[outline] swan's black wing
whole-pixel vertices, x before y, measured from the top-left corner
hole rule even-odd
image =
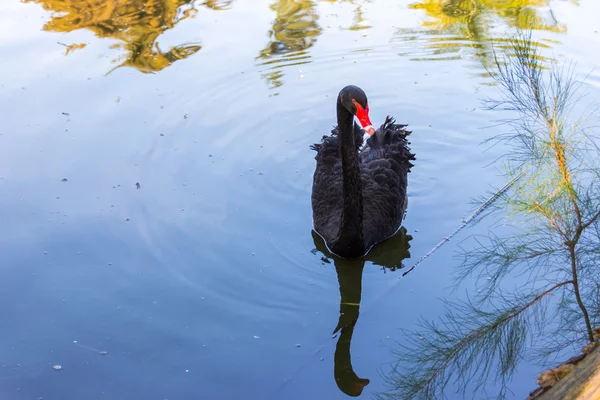
[[[367,141],[367,146],[360,152],[363,189],[363,232],[365,244],[367,249],[393,235],[400,227],[406,207],[406,201],[407,175],[413,165],[411,161],[416,159],[410,151],[407,137],[411,132],[404,129],[406,125],[395,124],[393,119],[388,116],[384,124]]]
[[[321,143],[311,145],[311,149],[317,151],[316,160],[316,167],[313,179],[312,202],[314,229],[324,238],[327,244],[331,245],[339,231],[343,196],[342,190],[343,182],[341,156],[338,126],[331,131],[331,136],[323,136]],[[355,123],[353,128],[357,151],[363,144],[364,131]]]

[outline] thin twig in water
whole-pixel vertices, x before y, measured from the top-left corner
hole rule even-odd
[[[403,277],[414,269],[422,262],[430,256],[473,220],[478,215],[482,212],[513,185],[517,180],[523,176],[524,172],[523,171],[495,193],[474,212],[467,218],[463,218],[462,223],[455,230],[445,237],[439,242],[429,251],[420,258],[412,267],[401,275]]]

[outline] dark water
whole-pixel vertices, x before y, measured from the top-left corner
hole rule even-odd
[[[5,0],[0,6],[0,104],[3,114],[0,139],[0,399],[341,399],[361,391],[364,398],[385,390],[384,377],[394,361],[390,352],[419,318],[434,319],[442,312],[441,298],[452,298],[476,289],[471,285],[452,295],[449,289],[455,245],[469,234],[465,231],[403,278],[402,273],[458,225],[474,208],[469,200],[505,183],[495,167],[485,167],[503,153],[501,148],[487,149],[480,141],[506,128],[490,126],[502,116],[481,110],[481,99],[497,93],[481,64],[491,65],[491,42],[501,45],[513,27],[531,27],[548,60],[574,60],[581,75],[600,66],[596,53],[600,43],[595,17],[600,9],[595,1],[534,1],[345,1],[27,0]],[[368,94],[373,123],[380,124],[388,112],[413,129],[412,149],[418,157],[409,179],[406,230],[361,262],[335,261],[313,236],[310,203],[314,153],[308,148],[335,124],[335,96],[348,83],[360,85]],[[539,367],[524,364],[511,385],[515,398],[523,398],[534,386]],[[600,94],[600,76],[597,70],[588,76],[589,92]],[[331,337],[339,323],[345,327]],[[485,223],[470,231],[486,230]]]

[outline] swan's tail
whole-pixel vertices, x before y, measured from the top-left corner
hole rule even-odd
[[[385,120],[385,121],[381,126],[377,132],[379,132],[385,136],[395,135],[399,135],[405,138],[413,132],[403,129],[409,125],[405,124],[396,124],[394,118],[388,115]]]

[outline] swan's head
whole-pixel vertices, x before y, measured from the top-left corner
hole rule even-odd
[[[348,85],[341,90],[339,94],[339,98],[343,106],[350,112],[357,117],[362,126],[369,135],[373,135],[375,131],[370,120],[369,113],[369,109],[367,97],[364,91],[359,87],[352,85]]]

